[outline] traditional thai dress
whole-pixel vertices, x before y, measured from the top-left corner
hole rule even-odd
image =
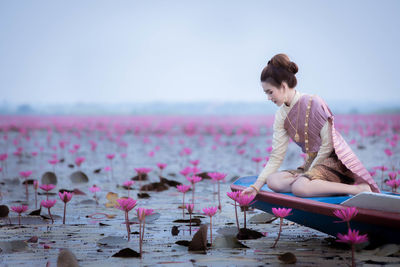
[[[302,173],[304,177],[311,179],[318,179],[342,183],[351,184],[368,183],[373,192],[380,192],[378,186],[360,161],[340,134],[334,127],[334,118],[332,113],[326,104],[320,97],[313,95],[302,94],[296,91],[290,106],[282,105],[277,112],[275,116],[272,149],[269,161],[254,184],[259,189],[265,184],[268,176],[278,170],[284,158],[290,138],[301,147],[302,151],[307,154],[306,161],[304,165],[295,170],[285,170],[291,173]]]

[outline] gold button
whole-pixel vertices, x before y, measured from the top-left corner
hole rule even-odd
[[[306,138],[305,143],[308,143],[308,140]]]
[[[308,125],[308,123],[305,123],[306,128]]]
[[[306,114],[306,117],[309,117],[309,114]]]

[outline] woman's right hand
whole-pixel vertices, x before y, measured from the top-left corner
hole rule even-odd
[[[258,193],[256,189],[252,187],[248,187],[242,191],[241,194],[242,195],[251,195],[249,196],[257,195],[257,193]]]

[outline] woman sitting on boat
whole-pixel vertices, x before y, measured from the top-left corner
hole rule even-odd
[[[340,194],[348,194],[355,195],[361,192],[366,192],[370,191],[379,192],[379,187],[342,137],[335,128],[333,115],[323,99],[315,95],[304,94],[296,90],[297,80],[295,75],[298,71],[298,66],[284,54],[276,54],[268,63],[261,73],[261,85],[270,100],[280,107],[276,113],[273,128],[272,148],[270,159],[254,184],[245,189],[241,194],[249,194],[253,195],[259,193],[262,186],[266,183],[270,189],[276,192],[291,192],[298,197],[307,197],[326,196]],[[286,153],[289,141],[289,137],[298,145],[307,156],[304,165],[294,170],[278,171]]]

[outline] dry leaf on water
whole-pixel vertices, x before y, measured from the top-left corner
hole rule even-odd
[[[116,200],[118,199],[118,195],[117,193],[109,192],[108,192],[106,196],[106,198],[109,202],[104,205],[108,208],[115,208],[113,207],[118,206],[118,202]]]

